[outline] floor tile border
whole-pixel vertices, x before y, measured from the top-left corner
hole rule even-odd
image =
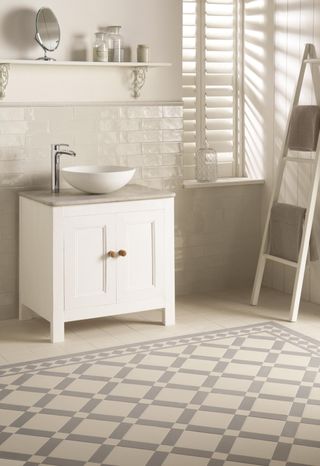
[[[78,353],[72,353],[66,356],[59,356],[6,365],[0,365],[0,377],[29,372],[36,372],[49,369],[73,364],[93,362],[102,359],[110,358],[135,353],[158,350],[180,345],[205,342],[206,341],[224,339],[224,338],[267,332],[271,335],[286,341],[312,354],[320,357],[320,342],[299,332],[290,329],[276,322],[270,321],[266,322],[210,331],[194,333],[161,339],[144,341],[140,343],[133,343],[109,348],[92,350]]]

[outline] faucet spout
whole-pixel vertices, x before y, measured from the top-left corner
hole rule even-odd
[[[70,149],[68,144],[53,144],[51,147],[51,189],[52,193],[58,193],[60,190],[60,159],[61,155],[66,155],[74,157],[76,156],[76,153]]]

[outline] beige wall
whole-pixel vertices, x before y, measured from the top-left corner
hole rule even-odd
[[[87,45],[88,57],[91,61],[92,45],[94,33],[100,28],[115,24],[121,24],[125,45],[132,48],[132,59],[136,60],[136,48],[138,43],[145,43],[150,46],[151,62],[171,62],[171,68],[149,70],[147,82],[141,97],[146,100],[181,100],[181,0],[46,0],[45,6],[52,8],[58,18],[61,28],[61,43],[57,51],[52,54],[57,60],[69,60],[73,59],[75,34],[83,34]],[[31,102],[48,101],[52,102],[77,101],[103,101],[131,100],[128,88],[130,81],[130,72],[126,70],[102,69],[83,67],[72,68],[40,67],[19,67],[12,64],[6,102]],[[34,24],[36,12],[43,4],[43,0],[0,0],[0,58],[36,58],[42,55],[42,50],[34,40]]]
[[[320,3],[309,0],[297,3],[293,3],[288,0],[275,0],[275,46],[274,50],[275,64],[274,122],[274,135],[272,139],[273,143],[273,154],[269,161],[272,165],[272,170],[268,175],[268,186],[273,181],[281,151],[281,145],[283,141],[286,122],[298,75],[301,57],[306,42],[314,42],[319,55],[320,53]],[[281,194],[281,201],[306,207],[308,190],[312,177],[311,167],[299,166],[292,164],[286,171],[283,188]],[[270,286],[286,292],[291,293],[293,284],[293,271],[276,263],[269,266],[265,283]],[[310,264],[306,272],[303,291],[303,298],[320,304],[320,261]],[[308,73],[300,102],[306,104],[314,103],[310,78]],[[319,203],[316,210],[315,231],[318,238],[320,237],[320,212]]]

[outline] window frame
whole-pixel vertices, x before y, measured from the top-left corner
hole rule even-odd
[[[230,162],[219,161],[220,172],[223,174],[218,178],[240,178],[245,176],[244,149],[244,120],[243,116],[244,104],[243,80],[244,28],[244,13],[243,0],[232,0],[234,4],[234,12],[233,16],[234,22],[233,47],[233,80],[232,85],[233,107],[232,122],[233,140],[232,138],[233,146],[232,168],[230,171]],[[201,147],[205,147],[207,138],[206,115],[206,64],[208,63],[206,59],[206,4],[207,0],[194,0],[196,4],[196,16],[195,51],[196,55],[195,60],[196,65],[195,72],[195,152]],[[184,153],[184,167],[192,170],[192,165],[185,164],[186,156]],[[189,75],[183,71],[183,90],[185,86],[184,78]],[[183,5],[192,2],[192,0],[183,0]],[[190,96],[183,92],[183,101]],[[185,180],[190,179],[190,174],[184,174]],[[183,45],[183,55],[186,50]],[[184,139],[184,145],[189,141]],[[183,41],[186,37],[183,32]],[[184,114],[184,124],[186,123]]]

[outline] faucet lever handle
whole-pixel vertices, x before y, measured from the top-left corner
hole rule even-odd
[[[60,151],[61,150],[65,148],[69,148],[70,146],[69,144],[61,143],[60,144],[56,144],[54,145],[55,149]]]

